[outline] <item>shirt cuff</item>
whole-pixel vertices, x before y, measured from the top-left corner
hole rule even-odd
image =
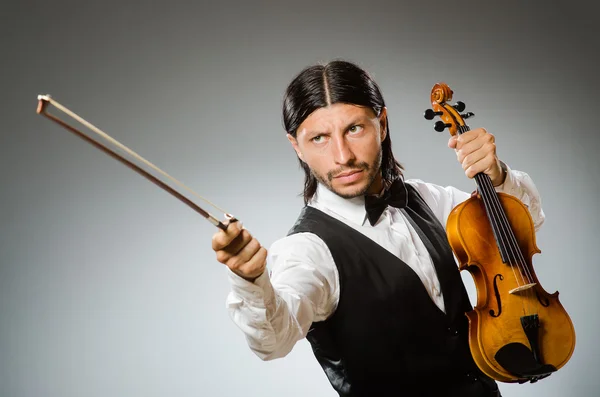
[[[228,268],[227,267],[228,276],[232,291],[236,296],[245,301],[250,303],[254,306],[260,306],[264,307],[267,302],[271,300],[273,295],[271,287],[269,275],[267,269],[257,278],[252,282],[245,279],[235,273]]]
[[[518,187],[512,170],[506,163],[502,162],[506,170],[506,175],[503,183],[495,187],[496,192],[502,192],[511,194],[514,193],[515,189]]]

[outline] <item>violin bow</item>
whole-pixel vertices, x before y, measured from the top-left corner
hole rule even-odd
[[[38,95],[38,102],[37,113],[46,117],[68,130],[138,173],[180,200],[209,221],[210,223],[224,231],[228,228],[225,224],[168,184],[163,180],[129,160],[118,154],[116,150],[94,139],[52,114],[48,113],[48,106],[51,105],[73,119],[85,126],[90,130],[159,174],[165,179],[171,182],[212,206],[222,212],[230,224],[237,221],[235,217],[220,208],[159,168],[84,119],[56,101],[49,95]]]

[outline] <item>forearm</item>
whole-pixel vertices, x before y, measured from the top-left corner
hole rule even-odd
[[[273,288],[267,271],[252,283],[239,278],[235,274],[230,274],[232,281],[232,290],[228,297],[226,305],[232,319],[245,335],[249,347],[258,357],[265,361],[285,356],[290,352],[297,341],[305,337],[308,326],[312,323],[313,313],[311,305],[306,303],[300,296],[294,296],[283,291],[277,291]]]
[[[227,307],[234,323],[244,332],[249,346],[254,353],[263,360],[270,360],[287,355],[298,341],[305,337],[313,322],[325,320],[334,310],[338,290],[337,273],[331,257],[324,243],[312,234],[298,234],[287,238],[272,246],[269,256],[273,269],[272,275],[267,271],[251,283],[229,272],[229,277],[232,290],[227,299]]]

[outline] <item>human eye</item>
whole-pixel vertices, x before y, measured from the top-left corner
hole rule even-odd
[[[311,142],[316,143],[322,143],[324,140],[324,136],[322,135],[318,135],[310,139]]]
[[[363,130],[363,126],[361,125],[352,125],[348,130],[350,133],[355,134],[361,132]]]

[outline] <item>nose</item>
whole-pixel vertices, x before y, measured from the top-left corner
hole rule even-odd
[[[332,150],[332,157],[336,164],[342,165],[346,165],[350,163],[355,160],[355,156],[353,151],[349,143],[345,138],[345,136],[337,136],[332,139],[333,141],[331,146]]]

